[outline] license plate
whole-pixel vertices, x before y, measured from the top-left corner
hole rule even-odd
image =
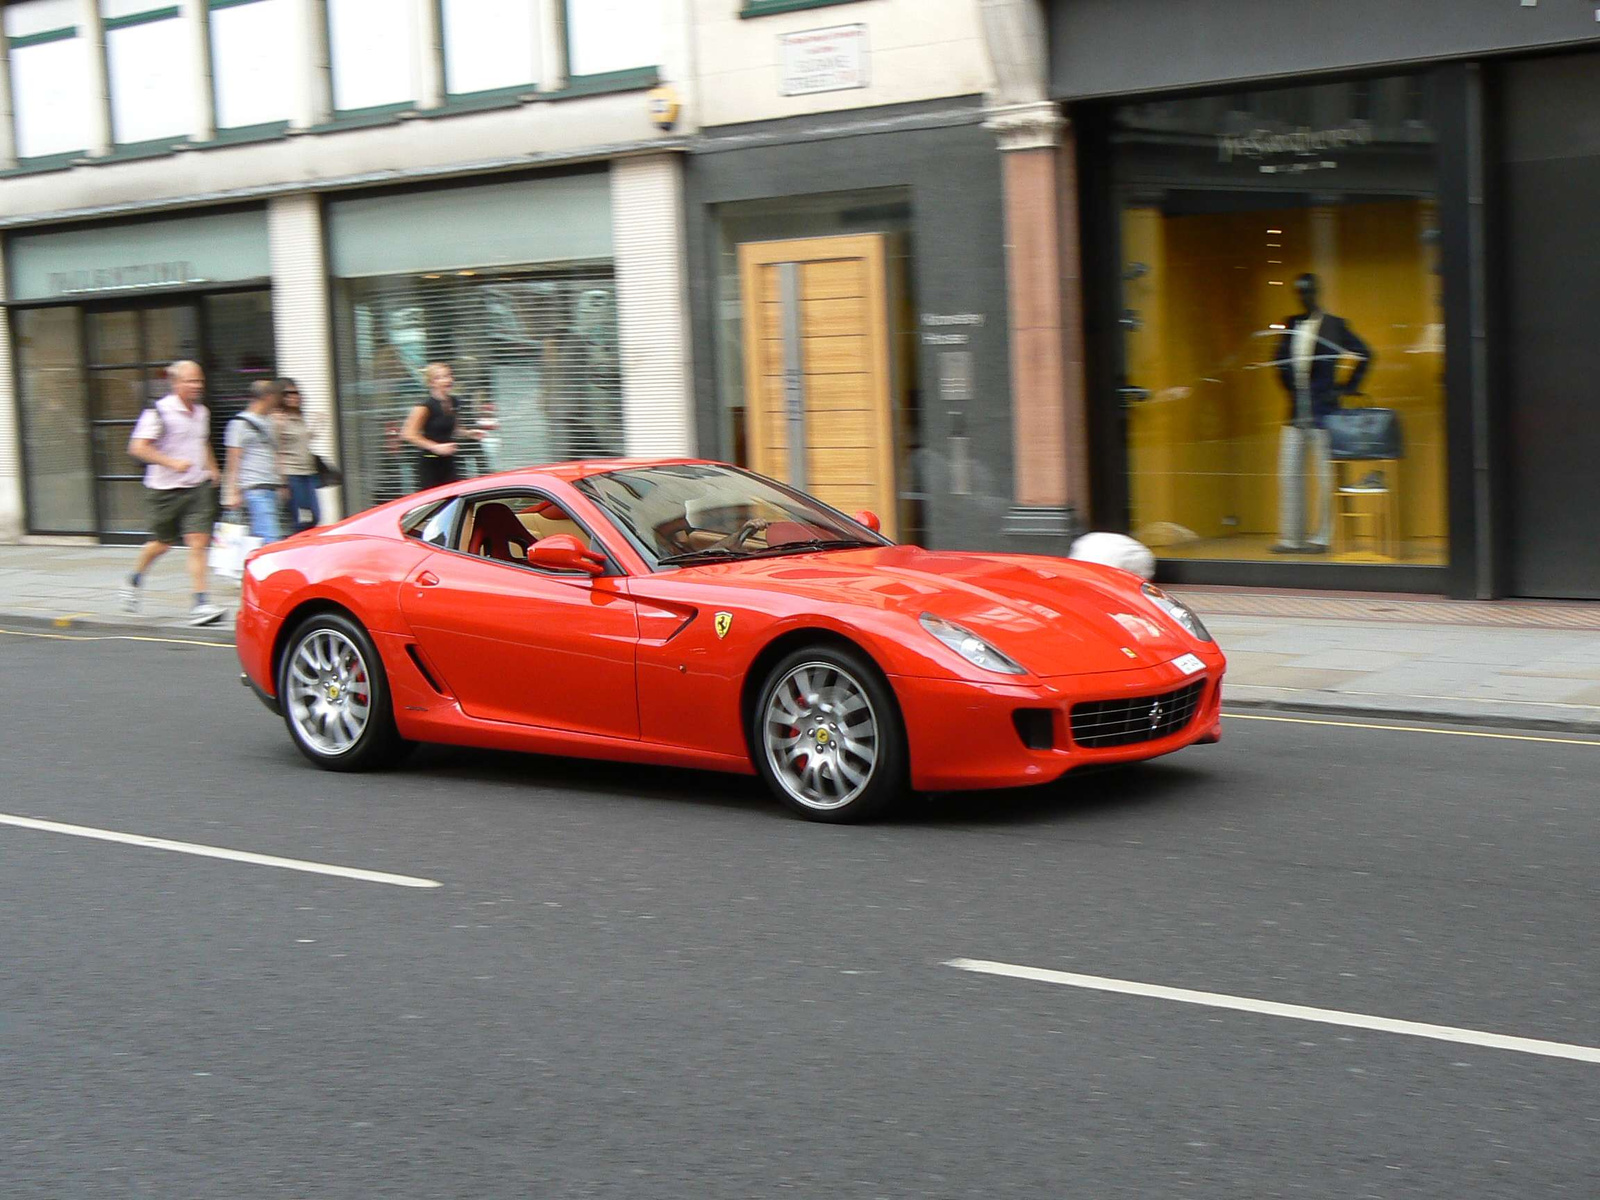
[[[1204,662],[1193,654],[1186,654],[1172,660],[1172,664],[1179,669],[1186,675],[1193,675],[1204,670]]]

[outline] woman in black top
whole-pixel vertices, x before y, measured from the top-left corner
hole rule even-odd
[[[428,488],[455,481],[458,477],[458,444],[456,437],[458,407],[451,390],[454,384],[453,373],[449,363],[436,362],[428,365],[424,370],[430,394],[427,400],[415,406],[409,414],[401,434],[404,441],[419,448],[418,479],[421,488]],[[469,431],[466,436],[477,436],[475,431]]]

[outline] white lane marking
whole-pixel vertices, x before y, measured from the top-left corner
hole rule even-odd
[[[35,830],[245,863],[411,888],[436,888],[441,886],[438,881],[421,878],[255,853],[16,815],[0,813],[0,824]]]
[[[1600,748],[1600,740],[1589,740],[1520,734],[1485,732],[1440,728],[1262,715],[1225,712],[1224,717],[1235,720],[1248,720],[1385,731],[1430,734],[1448,736],[1583,746]]]
[[[944,964],[964,971],[1243,1012],[1356,1028],[1599,1064],[1600,1048],[1555,1042],[1271,1001],[981,960],[953,959]]]
[[[226,643],[149,635],[118,634],[114,635],[79,635],[0,629],[1,635],[51,640],[60,640],[82,642],[123,641],[203,646],[233,650],[233,642]]]

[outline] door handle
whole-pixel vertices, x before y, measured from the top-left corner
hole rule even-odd
[[[1118,388],[1118,393],[1125,408],[1132,408],[1137,404],[1149,400],[1151,395],[1148,389],[1139,387],[1125,386]]]
[[[423,571],[416,579],[417,585],[421,587],[435,587],[441,582],[439,577],[430,571]]]

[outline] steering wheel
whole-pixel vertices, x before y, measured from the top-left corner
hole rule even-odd
[[[739,529],[712,544],[711,548],[735,550],[742,549],[745,543],[753,534],[766,530],[770,524],[767,520],[760,518],[750,518],[745,521]]]

